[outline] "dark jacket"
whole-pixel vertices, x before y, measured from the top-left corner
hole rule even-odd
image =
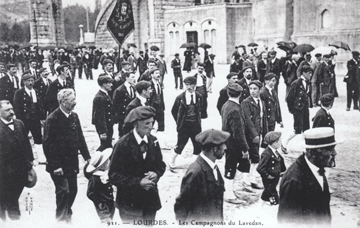
[[[141,74],[146,71],[147,67],[147,61],[143,58],[139,57],[137,60],[137,66],[139,67],[139,71]]]
[[[242,94],[240,98],[240,105],[244,99],[245,100],[248,97],[250,96],[249,85],[247,83],[245,78],[240,79],[237,83],[243,88]]]
[[[172,60],[171,64],[171,68],[173,68],[173,69],[174,74],[181,74],[181,64],[180,59],[175,58],[175,59]]]
[[[78,152],[79,150],[85,160],[91,159],[89,153],[78,116],[75,112],[72,112],[68,119],[62,111],[61,111],[59,107],[47,117],[44,127],[43,148],[48,163],[45,169],[50,173],[59,168],[63,168],[64,175],[73,175],[79,172]]]
[[[334,73],[330,65],[328,65],[324,62],[323,61],[320,65],[318,70],[317,71],[317,76],[319,84],[324,83],[325,86],[331,86],[332,76]]]
[[[206,59],[204,62],[205,66],[205,70],[207,78],[208,76],[209,78],[212,73],[212,77],[215,77],[214,66],[214,60],[210,60],[212,61],[211,63],[209,59]]]
[[[114,91],[113,98],[113,102],[115,111],[116,119],[118,122],[124,120],[126,115],[125,116],[125,112],[126,108],[133,99],[128,92],[126,87],[124,84],[122,85]],[[135,95],[135,88],[134,90],[134,97]]]
[[[267,63],[266,74],[271,73],[273,73],[277,75],[277,80],[279,80],[281,70],[280,65],[280,60],[276,58],[274,62],[274,64],[271,59],[268,59]]]
[[[360,77],[360,70],[358,69],[360,66],[359,67],[359,62],[355,62],[354,59],[352,59],[347,62],[347,67],[348,71],[346,76],[344,80],[345,82],[350,84],[354,84],[358,85],[358,83],[357,78]]]
[[[178,132],[181,128],[184,122],[186,116],[187,108],[186,101],[185,92],[184,92],[179,95],[176,98],[171,111],[173,117],[176,122],[177,126],[177,130]],[[201,112],[203,104],[202,97],[200,93],[195,92],[196,94],[196,99],[195,110],[198,115],[197,117],[198,123],[201,127]]]
[[[266,62],[262,59],[260,60],[259,60],[257,65],[258,75],[258,79],[262,82],[264,82],[264,77],[266,73],[267,63],[268,62],[264,63]]]
[[[95,125],[98,134],[102,134],[106,133],[106,135],[109,131],[108,127],[109,128],[112,128],[115,122],[115,115],[113,103],[111,98],[106,94],[102,91],[98,91],[98,92],[95,96],[93,101],[92,118],[92,124]]]
[[[10,77],[11,76],[7,75],[1,78],[0,79],[0,100],[9,100],[12,105],[14,99],[14,95],[16,90],[14,87],[13,83],[10,79]],[[17,76],[13,77],[15,78],[17,85],[18,89],[19,87],[19,80]]]
[[[246,140],[245,131],[245,119],[243,111],[240,105],[232,101],[228,100],[223,106],[221,110],[222,124],[222,130],[230,133],[231,137],[227,140],[226,145],[228,149],[235,149],[239,151],[248,151],[249,147]]]
[[[100,177],[95,175],[92,175],[89,180],[88,184],[87,193],[87,197],[91,200],[96,204],[111,202],[114,203],[113,190],[111,183],[103,184],[101,181]]]
[[[66,83],[64,87],[62,86],[61,85],[58,79],[56,79],[50,84],[45,97],[44,106],[45,110],[46,110],[50,113],[52,112],[59,107],[59,104],[57,98],[57,93],[61,90],[65,88],[72,88],[72,86],[70,82],[66,80],[64,80]]]
[[[228,100],[227,87],[226,85],[223,89],[221,89],[219,93],[220,95],[217,102],[217,108],[221,116],[221,110],[223,106],[226,102]]]
[[[155,85],[152,79],[150,82],[151,83],[151,87],[153,92],[152,91],[151,96],[149,100],[149,105],[155,108],[155,109],[158,108],[154,106],[155,102],[156,91],[158,90],[155,89]],[[163,91],[161,84],[161,82],[159,82],[160,92],[160,100],[161,98],[160,106],[162,110],[165,110],[164,96]]]
[[[14,132],[0,119],[0,189],[4,184],[3,179],[14,181],[22,181],[20,180],[11,178],[17,178],[21,177],[25,179],[27,175],[27,171],[31,169],[31,163],[34,159],[31,145],[28,138],[23,122],[14,118]]]
[[[320,127],[330,127],[334,129],[335,129],[334,122],[334,120],[331,115],[327,113],[325,109],[321,108],[317,111],[317,112],[315,116],[314,116],[312,120],[313,122],[313,128]]]
[[[282,122],[282,119],[280,105],[276,91],[273,88],[272,92],[272,96],[269,91],[267,87],[262,87],[260,93],[260,97],[263,101],[266,108],[267,116],[268,127],[269,129],[273,127],[275,128],[276,122],[278,123]]]
[[[260,114],[260,109],[251,96],[247,98],[241,103],[241,105],[244,113],[245,121],[245,133],[248,139],[252,140],[253,139],[257,136],[261,135],[265,136],[268,130],[267,125],[267,118],[265,118],[267,115],[266,109],[263,101],[261,101],[261,105],[263,105],[263,117],[261,121]]]
[[[292,61],[287,67],[286,74],[286,78],[284,78],[285,82],[286,85],[289,86],[298,78],[297,75],[297,70],[298,66],[297,66],[296,62]]]
[[[290,87],[288,95],[286,99],[286,100],[288,107],[290,113],[294,113],[296,111],[302,110],[305,108],[312,107],[311,96],[310,97],[311,92],[310,88],[308,93],[307,93],[302,82],[302,78],[299,78],[293,82]]]
[[[41,76],[40,78],[35,81],[34,85],[34,89],[38,90],[39,92],[40,97],[42,100],[43,102],[45,99],[45,97],[50,84],[51,84],[52,81],[51,80],[47,78],[46,80],[48,81],[48,85],[45,85],[44,81],[43,80]]]
[[[159,179],[164,174],[166,166],[162,159],[162,153],[157,138],[152,135],[148,136],[148,147],[145,160],[143,158],[142,152],[140,151],[140,147],[135,138],[133,131],[123,136],[115,145],[111,160],[109,172],[109,178],[110,182],[117,187],[117,193],[116,202],[119,208],[127,210],[132,213],[142,216],[143,208],[150,208],[158,211],[161,207],[161,204],[157,186],[155,186],[155,189],[146,190],[140,187],[140,181],[145,177],[145,173],[152,171],[156,173]]]
[[[224,186],[224,182],[221,176],[220,172],[218,172],[218,182],[215,178],[212,169],[200,155],[195,162],[191,164],[182,180],[180,195],[176,198],[176,202],[174,206],[175,214],[177,220],[186,221],[194,220],[210,222],[211,221],[223,221],[223,194],[225,190]]]
[[[278,214],[278,221],[284,223],[313,224],[326,224],[330,225],[331,221],[330,202],[330,196],[329,189],[325,187],[324,192],[305,160],[304,155],[301,155],[289,168],[283,177],[280,186],[280,200]]]
[[[261,158],[257,168],[258,173],[260,174],[262,178],[268,178],[271,174],[271,176],[279,178],[281,173],[286,171],[286,167],[284,162],[284,158],[281,155],[277,158],[274,154],[274,152],[268,146],[261,155]]]
[[[37,98],[37,101],[36,110],[30,110],[33,103],[33,102],[30,96],[26,92],[24,87],[19,90],[16,91],[14,98],[14,109],[17,119],[19,119],[23,121],[28,120],[43,120],[47,117],[44,114],[43,109],[43,105],[38,91],[34,90],[36,94]],[[31,116],[30,117],[30,112],[31,112],[34,111]]]

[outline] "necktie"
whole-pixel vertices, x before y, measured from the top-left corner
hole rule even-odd
[[[216,166],[215,164],[214,169],[213,171],[215,180],[218,181],[218,172],[219,170],[217,164]]]
[[[33,101],[32,90],[30,90],[30,96],[32,103]]]
[[[257,99],[257,104],[260,109],[260,99]]]
[[[140,145],[140,149],[142,153],[146,153],[148,148],[147,143],[145,141],[141,141]]]
[[[194,104],[193,95],[192,93],[191,95],[191,100],[190,104]]]
[[[318,172],[323,178],[323,191],[328,191],[328,185],[326,175],[325,177],[325,172],[326,172],[324,168],[322,166],[318,171]]]
[[[159,95],[161,93],[159,83],[157,85],[157,90]]]
[[[130,97],[133,98],[134,94],[133,93],[133,89],[130,85]]]

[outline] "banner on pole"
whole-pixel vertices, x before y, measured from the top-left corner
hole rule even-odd
[[[131,2],[131,0],[117,0],[117,1],[113,10],[107,22],[107,28],[110,33],[120,46],[123,44],[126,39],[134,30],[134,20],[132,7]]]

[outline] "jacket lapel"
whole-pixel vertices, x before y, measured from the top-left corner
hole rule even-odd
[[[221,183],[215,179],[212,168],[208,165],[206,161],[199,155],[197,159],[198,164],[200,165],[205,174],[205,178],[209,181],[213,182],[214,184],[218,185]],[[220,178],[218,175],[218,180],[220,180],[221,176],[220,174]]]

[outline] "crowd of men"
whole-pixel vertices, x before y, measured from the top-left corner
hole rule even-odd
[[[158,141],[151,133],[165,131],[164,75],[167,71],[163,56],[154,49],[149,54],[141,52],[138,59],[131,53],[124,52],[122,58],[116,58],[113,52],[99,54],[92,50],[78,50],[68,56],[66,51],[60,49],[55,52],[50,51],[49,69],[41,62],[40,49],[36,59],[29,59],[23,67],[26,51],[20,50],[18,55],[2,55],[0,86],[1,133],[10,138],[0,142],[1,166],[14,157],[12,153],[20,154],[22,168],[9,174],[17,185],[3,185],[10,177],[1,175],[0,217],[5,220],[7,211],[10,219],[19,219],[20,215],[18,200],[24,186],[23,182],[29,169],[34,163],[45,163],[56,189],[56,217],[58,221],[71,222],[72,206],[77,193],[77,175],[79,171],[78,151],[94,168],[88,175],[99,176],[105,187],[92,188],[91,198],[102,222],[112,221],[114,212],[112,192],[108,190],[110,184],[117,187],[116,201],[123,223],[135,220],[154,220],[157,212],[161,207],[159,190],[156,185],[166,168]],[[207,97],[212,91],[212,82],[214,75],[214,54],[209,55],[205,62],[198,64],[196,74],[183,79],[179,54],[171,61],[175,80],[175,88],[185,89],[176,98],[170,111],[176,123],[177,141],[168,164],[170,171],[177,173],[176,158],[181,154],[190,137],[193,145],[193,154],[199,158],[188,168],[181,185],[181,192],[174,207],[177,218],[182,220],[199,219],[223,220],[223,201],[236,204],[243,202],[233,191],[233,180],[242,178],[244,192],[255,192],[266,187],[261,199],[275,205],[279,204],[279,221],[291,222],[328,223],[332,220],[329,205],[330,195],[323,168],[334,166],[334,147],[337,143],[334,138],[334,121],[328,111],[337,95],[335,80],[334,66],[331,61],[333,55],[316,54],[312,62],[310,53],[292,54],[280,60],[276,58],[276,51],[255,55],[240,54],[237,50],[232,57],[234,61],[227,76],[228,84],[220,92],[217,108],[221,116],[222,130],[202,130],[201,120],[207,117]],[[93,79],[92,70],[100,63],[104,71],[97,77],[99,89],[93,100],[92,111],[92,121],[101,142],[97,150],[101,152],[114,148],[108,166],[100,165],[101,157],[94,161],[90,156],[78,116],[73,110],[76,104],[74,78],[76,69],[80,80],[83,69],[87,79]],[[287,143],[297,134],[304,133],[307,151],[286,172],[280,186],[280,197],[276,191],[276,185],[285,169],[283,167],[274,174],[266,169],[274,169],[274,161],[266,166],[260,153],[267,148],[267,154],[281,161],[278,147],[287,155]],[[278,94],[279,80],[282,74],[286,87],[286,100],[289,112],[294,115],[294,133],[281,143],[279,134],[274,132],[276,124],[283,128],[282,117]],[[348,85],[348,111],[353,98],[354,109],[358,109],[359,96],[356,82],[359,75],[359,52],[353,52],[354,58],[348,62],[349,72],[345,78]],[[313,190],[315,194],[306,194],[312,186],[300,174],[304,172],[311,176],[314,183],[320,182],[321,189]],[[215,162],[226,153],[224,181]],[[321,107],[313,120],[313,127],[310,131],[309,107]],[[28,135],[30,131],[34,141],[34,157],[29,147]],[[118,124],[118,140],[113,147],[114,124]],[[19,65],[23,71],[21,81],[17,76]],[[21,141],[26,141],[21,150],[16,147]],[[50,73],[57,77],[53,82],[48,79]],[[257,179],[260,172],[263,184]],[[136,81],[137,70],[140,75]],[[11,163],[7,166],[19,166]],[[322,173],[314,175],[320,169]],[[105,197],[106,203],[100,200]],[[99,199],[93,196],[99,194]]]

